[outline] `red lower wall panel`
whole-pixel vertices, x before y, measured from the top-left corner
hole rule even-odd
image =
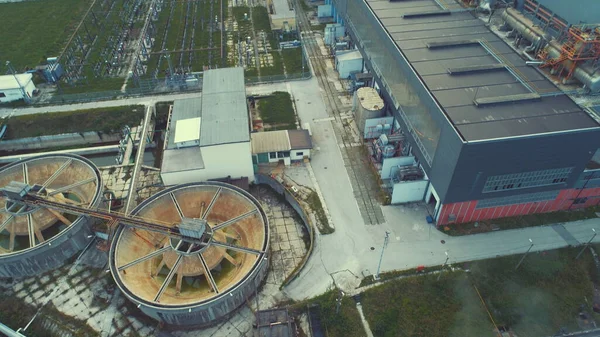
[[[600,188],[591,188],[582,190],[576,189],[570,189],[562,190],[556,199],[548,201],[526,203],[513,205],[476,209],[477,201],[468,201],[443,205],[438,218],[437,225],[443,225],[457,223],[462,223],[478,221],[537,213],[541,213],[588,207],[600,205]],[[573,204],[574,200],[577,199],[588,198],[585,203]],[[450,220],[451,214],[455,220]]]

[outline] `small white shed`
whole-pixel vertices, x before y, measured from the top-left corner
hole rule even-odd
[[[0,103],[10,102],[32,97],[34,90],[36,90],[35,84],[33,82],[33,74],[17,74],[15,75],[4,75],[0,76]]]

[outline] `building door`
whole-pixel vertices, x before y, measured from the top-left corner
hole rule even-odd
[[[269,157],[268,153],[260,153],[257,155],[258,159],[258,163],[269,163]]]

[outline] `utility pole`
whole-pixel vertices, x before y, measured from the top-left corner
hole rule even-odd
[[[22,84],[20,82],[18,78],[15,70],[12,66],[10,62],[11,61],[6,61],[6,66],[13,76],[16,82],[19,87],[19,91],[20,90],[23,97],[23,100],[27,103],[29,103],[31,100]]]
[[[341,306],[343,298],[343,296],[346,294],[341,290],[339,290],[337,299],[336,300],[336,315],[339,314],[339,313]]]
[[[446,258],[446,259],[444,263],[441,268],[437,278],[437,281],[439,281],[443,272],[444,268],[446,265],[449,259],[449,256],[447,251],[445,252]]]
[[[582,254],[589,245],[593,240],[596,236],[597,234],[595,229],[592,229],[593,233],[593,235],[588,242],[584,244],[584,246],[578,254],[575,259],[577,260]]]
[[[390,232],[386,230],[385,235],[384,242],[383,244],[381,253],[377,270],[376,274],[374,278],[375,280],[379,280],[379,276],[382,260],[384,253],[386,247],[389,240],[389,236]]]
[[[515,271],[518,270],[518,269],[528,254],[531,250],[534,245],[532,239],[529,239],[529,241],[531,244],[530,246],[519,262],[515,268]]]

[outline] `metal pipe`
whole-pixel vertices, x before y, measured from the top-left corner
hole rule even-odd
[[[532,25],[534,23],[523,17],[523,19],[518,17],[522,15],[516,10],[511,8],[507,8],[502,15],[503,20],[509,25],[516,30],[526,39],[533,43],[542,39],[543,42],[543,32]],[[587,64],[577,66],[572,75],[589,90],[592,92],[600,92],[600,75],[595,72],[591,66]],[[553,58],[559,58],[561,55],[561,46],[553,40],[547,45],[548,55]],[[571,61],[565,60],[565,67],[571,67]],[[527,53],[523,54],[529,57]]]

